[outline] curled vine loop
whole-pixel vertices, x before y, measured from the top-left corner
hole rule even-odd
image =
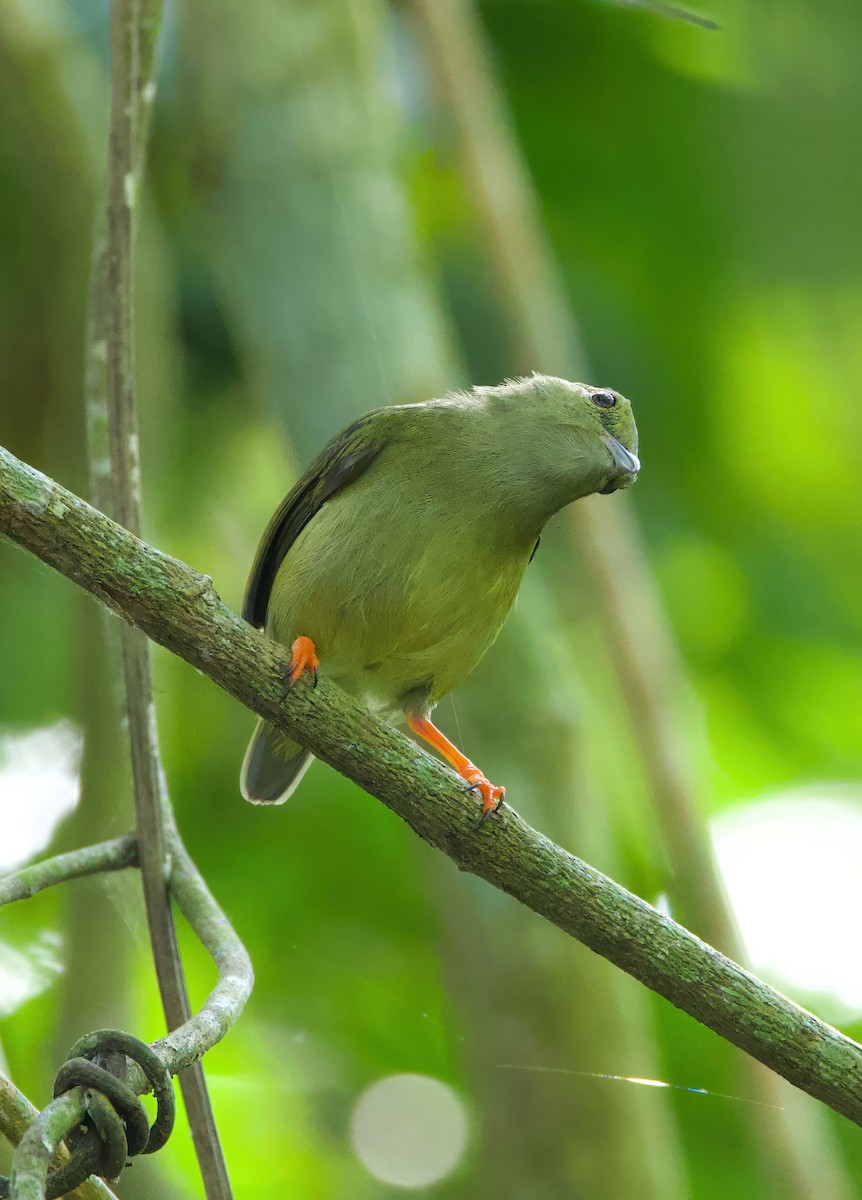
[[[131,1035],[117,1030],[98,1030],[78,1040],[57,1073],[53,1090],[55,1098],[76,1087],[85,1088],[86,1119],[65,1138],[71,1154],[69,1161],[49,1173],[45,1193],[47,1200],[66,1195],[93,1174],[114,1181],[122,1172],[128,1158],[157,1151],[165,1144],[173,1128],[175,1117],[175,1099],[170,1073],[152,1048]],[[151,1128],[140,1099],[112,1067],[117,1055],[133,1061],[142,1069],[157,1099],[157,1115]],[[0,1197],[10,1196],[10,1180],[0,1176]]]
[[[138,1064],[144,1072],[157,1100],[157,1116],[140,1150],[129,1150],[130,1154],[142,1153],[149,1154],[161,1149],[168,1139],[174,1126],[176,1107],[171,1075],[161,1059],[150,1046],[129,1034],[116,1030],[99,1030],[84,1036],[75,1043],[69,1052],[68,1058],[79,1057],[91,1060],[97,1056],[109,1052],[119,1053]]]

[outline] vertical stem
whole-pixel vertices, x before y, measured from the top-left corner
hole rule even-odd
[[[135,195],[133,163],[137,121],[136,84],[138,39],[137,24],[138,0],[114,0],[111,9],[111,108],[109,132],[107,215],[108,229],[107,258],[107,284],[110,301],[107,351],[109,422],[108,426],[113,482],[114,517],[136,535],[140,533],[140,487],[133,372],[134,359],[132,234],[133,230]]]
[[[107,284],[107,212],[105,206],[97,212],[92,245],[85,353],[85,414],[89,463],[90,502],[104,512],[112,512],[114,490],[108,432],[107,358],[110,305]],[[135,108],[132,165],[134,182],[133,201],[143,174],[157,84],[158,50],[163,0],[136,0],[136,70],[131,89],[130,99]]]
[[[138,535],[141,525],[141,487],[135,387],[133,252],[137,174],[143,161],[147,122],[140,122],[140,99],[151,105],[154,92],[153,66],[159,7],[145,0],[114,0],[111,9],[111,102],[107,183],[107,235],[103,249],[99,233],[96,238],[87,359],[88,425],[94,492],[102,500],[111,495],[114,518]],[[158,748],[148,640],[142,633],[123,624],[120,633],[128,717],[140,865],[154,960],[167,1025],[172,1031],[191,1016],[168,892],[164,826],[174,827]],[[202,1069],[198,1062],[179,1075],[196,1151],[208,1200],[229,1200],[232,1194]],[[145,72],[143,84],[140,57],[143,47]],[[105,454],[103,432],[107,432],[109,455]]]

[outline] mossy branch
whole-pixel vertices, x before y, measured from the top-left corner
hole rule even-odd
[[[454,774],[397,731],[385,725],[324,676],[316,690],[304,682],[285,697],[287,650],[249,627],[220,601],[209,578],[144,543],[60,486],[0,448],[0,530],[97,597],[127,621],[196,667],[248,708],[269,721],[379,799],[431,845],[448,855],[459,868],[476,874],[518,900],[834,1110],[862,1126],[862,1048],[779,993],[642,900],[535,831],[508,806],[478,834],[474,832],[475,806]]]

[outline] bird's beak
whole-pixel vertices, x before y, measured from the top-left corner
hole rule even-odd
[[[618,466],[620,475],[637,475],[641,465],[637,456],[626,448],[621,442],[610,434],[605,434],[604,439],[610,451],[613,461]]]
[[[600,490],[600,494],[606,495],[631,485],[636,478],[640,470],[640,462],[637,456],[626,448],[619,440],[608,433],[604,433],[603,438],[611,454],[614,465],[616,469],[606,485]]]

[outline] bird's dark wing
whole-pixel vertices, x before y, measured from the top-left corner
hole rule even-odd
[[[329,498],[362,475],[394,436],[399,422],[399,408],[373,410],[345,428],[328,443],[288,494],[268,525],[257,551],[244,596],[242,615],[247,622],[260,629],[264,628],[271,590],[277,571],[298,535]]]

